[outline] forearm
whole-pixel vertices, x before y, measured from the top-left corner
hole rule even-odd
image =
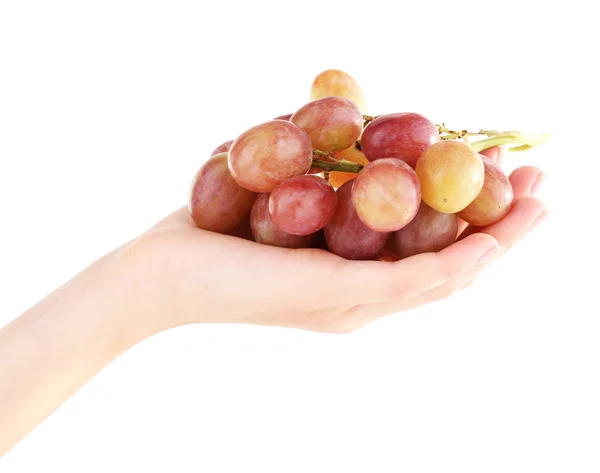
[[[49,415],[113,359],[143,339],[165,328],[160,320],[149,314],[146,318],[139,308],[140,291],[131,291],[133,284],[126,282],[130,276],[121,261],[120,254],[116,252],[102,258],[2,329],[0,333],[0,457]]]

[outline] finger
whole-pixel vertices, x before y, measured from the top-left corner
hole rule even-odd
[[[505,144],[501,146],[497,146],[481,151],[480,153],[489,158],[501,167],[501,165],[508,153],[508,148]]]
[[[513,191],[515,200],[525,197],[533,196],[541,187],[541,184],[544,178],[543,172],[538,168],[531,166],[526,166],[515,169],[510,175],[509,178]]]
[[[532,197],[524,197],[514,202],[509,214],[498,222],[487,227],[481,228],[471,226],[467,228],[459,238],[458,241],[473,235],[483,233],[493,236],[498,242],[502,246],[508,249],[520,241],[532,228],[536,222],[539,223],[544,219],[546,210],[544,204],[540,201]]]
[[[446,299],[469,286],[475,280],[478,275],[492,264],[503,252],[500,246],[499,250],[490,255],[485,261],[477,265],[471,270],[461,277],[455,278],[439,286],[417,296],[409,300],[391,301],[372,304],[367,304],[355,306],[345,311],[341,316],[357,327],[363,326],[383,316],[401,312],[419,307],[426,304]]]
[[[348,261],[342,267],[342,276],[338,280],[346,287],[353,287],[351,306],[369,303],[396,301],[410,299],[465,274],[496,251],[498,251],[498,243],[493,236],[486,234],[476,234],[450,246],[439,252],[426,253],[413,256],[394,263],[369,261]]]
[[[501,148],[500,146],[496,146],[491,148],[490,148],[480,151],[479,153],[489,158],[496,163],[498,163],[498,159],[501,152]]]
[[[543,220],[546,210],[545,205],[539,200],[532,197],[526,197],[520,199],[515,202],[508,216],[499,222],[483,229],[482,232],[492,236],[503,246],[508,249],[518,243],[531,230],[538,219]]]

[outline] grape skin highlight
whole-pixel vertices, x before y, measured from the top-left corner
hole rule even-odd
[[[241,134],[234,142],[229,151],[228,165],[232,175],[242,187],[255,192],[269,192],[286,179],[307,173],[311,166],[312,160],[312,146],[310,140],[304,131],[291,122],[280,120],[273,120],[253,127]]]
[[[224,233],[234,229],[243,222],[250,212],[257,195],[250,191],[238,185],[231,175],[227,165],[227,153],[220,153],[209,159],[200,169],[194,177],[189,194],[188,207],[193,220],[198,227],[207,230],[220,233]]]
[[[336,194],[332,186],[325,180],[316,176],[307,175],[288,179],[281,184],[270,193],[269,206],[269,213],[274,224],[284,232],[296,235],[308,235],[316,232],[324,227],[331,219],[335,213],[337,202]]]
[[[352,192],[352,201],[359,217],[372,230],[383,232],[397,231],[407,225],[414,217],[418,211],[421,200],[421,192],[419,180],[414,170],[402,160],[393,158],[384,158],[370,163],[355,177]]]

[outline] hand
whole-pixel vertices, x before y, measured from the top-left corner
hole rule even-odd
[[[406,310],[448,297],[469,284],[485,268],[506,250],[518,242],[545,214],[544,204],[530,195],[541,174],[537,168],[523,167],[514,171],[510,177],[516,199],[511,211],[502,221],[485,228],[472,228],[463,223],[458,241],[441,252],[417,255],[398,262],[380,261],[349,261],[322,250],[314,249],[291,250],[262,245],[236,237],[208,232],[197,228],[190,217],[187,208],[182,208],[162,221],[146,234],[130,244],[124,253],[135,260],[135,276],[150,295],[145,311],[168,315],[170,325],[199,322],[271,325],[337,333],[349,332],[363,326],[384,315]],[[500,159],[504,151],[495,148],[485,153],[493,159]]]
[[[538,169],[524,166],[510,176],[516,200],[509,214],[500,222],[482,229],[465,226],[456,243],[437,253],[417,255],[401,261],[349,261],[322,250],[313,249],[293,250],[265,246],[240,238],[203,231],[195,226],[186,208],[181,209],[162,221],[149,231],[100,259],[0,330],[0,420],[0,457],[110,361],[149,336],[178,325],[200,322],[224,322],[283,326],[318,331],[342,333],[354,330],[384,315],[406,310],[447,297],[467,285],[505,250],[517,243],[545,214],[544,204],[530,195],[541,175]]]

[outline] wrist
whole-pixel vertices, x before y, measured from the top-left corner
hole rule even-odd
[[[182,292],[182,286],[186,286],[182,280],[182,268],[178,268],[178,258],[171,254],[172,244],[164,244],[172,237],[167,230],[153,230],[127,243],[110,254],[105,269],[107,274],[104,278],[109,280],[114,292],[120,318],[124,321],[123,331],[133,331],[135,336],[141,340],[155,334],[184,324],[200,322],[199,308],[195,303],[192,308],[189,300]]]
[[[151,336],[179,325],[171,312],[165,310],[163,300],[164,289],[153,275],[154,270],[151,266],[151,261],[143,256],[137,249],[137,240],[115,250],[96,262],[97,297],[110,299],[109,307],[102,316],[108,317],[116,331],[120,333],[129,344],[133,345]]]

